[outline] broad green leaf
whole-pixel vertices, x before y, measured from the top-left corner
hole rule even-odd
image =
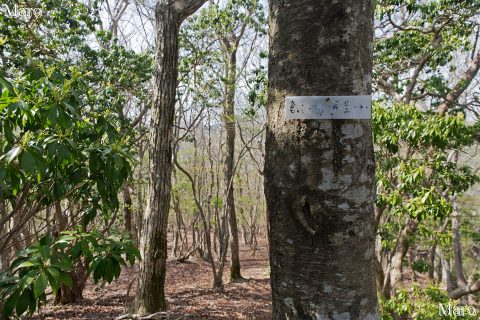
[[[34,270],[31,270],[25,275],[21,277],[20,276],[20,280],[18,284],[18,289],[21,291],[30,286],[36,278],[38,273],[38,270],[36,269],[32,269]]]
[[[35,160],[31,153],[27,150],[26,150],[21,154],[20,161],[21,165],[23,170],[24,170],[27,172],[31,172],[35,171]]]
[[[23,149],[19,146],[18,146],[12,149],[6,154],[0,158],[0,160],[2,159],[6,159],[7,163],[11,163],[18,155],[21,151]]]
[[[8,89],[10,97],[11,96],[15,96],[14,90],[12,84],[2,76],[0,76],[0,83],[3,85]]]
[[[71,288],[73,287],[73,281],[71,276],[70,275],[70,274],[62,272],[60,275],[61,282]]]
[[[34,294],[35,298],[37,298],[44,294],[46,287],[47,289],[48,283],[48,282],[46,274],[43,271],[35,281],[34,284]]]
[[[44,245],[40,247],[40,251],[41,255],[45,261],[46,260],[50,257],[50,247],[46,245]]]
[[[27,261],[23,262],[14,269],[28,268],[27,267],[39,266],[41,264],[34,262],[30,261]]]
[[[63,261],[58,261],[60,262],[53,263],[50,265],[60,270],[65,272],[69,272],[73,271],[73,266],[67,262]]]
[[[5,134],[5,136],[7,140],[10,144],[14,144],[14,140],[15,140],[13,133],[12,127],[8,122],[4,122],[4,125],[3,130]]]
[[[46,274],[50,285],[52,288],[53,294],[54,292],[55,295],[60,287],[61,278],[60,280],[60,273],[56,268],[52,267],[48,267],[47,270],[47,274]]]
[[[107,258],[106,261],[104,275],[103,275],[107,282],[110,283],[111,283],[115,275],[114,263],[116,263],[117,262],[109,258]]]
[[[50,245],[52,244],[54,239],[52,235],[49,233],[45,234],[40,240],[39,243],[42,245]]]
[[[1,278],[0,279],[0,288],[3,287],[5,287],[13,284],[17,282],[18,281],[18,277],[14,276],[11,276],[7,275]]]
[[[19,316],[23,314],[28,308],[31,303],[31,300],[35,298],[33,296],[31,293],[30,289],[25,289],[19,297],[17,301],[15,311],[16,309],[16,314]]]
[[[15,293],[9,297],[5,302],[3,306],[3,310],[2,311],[3,315],[7,317],[13,314],[18,298],[18,293]]]

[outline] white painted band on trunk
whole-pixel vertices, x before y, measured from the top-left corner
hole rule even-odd
[[[360,95],[356,96],[289,96],[285,98],[285,104],[284,113],[286,121],[296,119],[302,120],[309,119],[371,119],[371,114],[372,104],[370,95]]]

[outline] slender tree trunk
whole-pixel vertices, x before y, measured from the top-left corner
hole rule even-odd
[[[439,258],[442,268],[442,284],[444,289],[448,292],[450,292],[453,288],[453,284],[452,280],[451,273],[450,261],[446,259],[440,249],[439,251]]]
[[[179,234],[177,230],[173,229],[172,234],[173,241],[171,254],[171,258],[174,259],[177,257],[178,243]]]
[[[242,227],[242,233],[243,243],[244,245],[248,245],[249,244],[247,238],[248,237],[247,233],[246,226],[242,226],[241,229]]]
[[[135,232],[134,237],[135,243],[139,248],[140,233],[142,229],[142,220],[144,209],[144,197],[145,191],[144,193],[143,176],[143,162],[144,156],[143,143],[141,143],[139,149],[139,155],[140,163],[138,171],[138,180],[141,183],[136,187],[137,203],[137,210],[135,211],[134,224],[134,228]]]
[[[56,231],[58,234],[63,231],[65,231],[68,225],[68,220],[63,211],[62,210],[61,203],[62,202],[58,201],[54,203],[55,213],[55,227]]]
[[[410,271],[412,275],[412,281],[415,282],[417,281],[417,275],[414,267],[414,263],[416,255],[416,251],[417,251],[415,247],[409,249],[408,260]]]
[[[384,261],[383,260],[379,258],[377,254],[376,255],[375,263],[376,277],[376,286],[381,293],[385,298],[389,298],[389,282],[388,268],[384,267],[382,263]],[[384,270],[386,270],[387,274],[386,275]],[[386,279],[388,281],[385,283]]]
[[[126,183],[123,188],[124,206],[124,223],[125,231],[132,235],[132,205],[131,190],[130,188]]]
[[[9,256],[8,254],[9,250],[1,250],[0,253],[0,273],[9,267]],[[6,209],[6,202],[4,196],[3,198],[3,193],[0,186],[0,219],[1,219],[5,218],[7,214]],[[4,224],[0,225],[0,240],[1,239],[6,236],[7,231],[7,227],[8,221]],[[3,244],[1,240],[0,241],[0,247],[3,247]]]
[[[179,239],[181,236],[181,223],[180,221],[181,217],[180,206],[180,202],[178,194],[178,192],[173,192],[172,199],[173,210],[175,214],[175,220],[172,226],[172,234],[173,242],[171,252],[171,258],[176,258],[178,255],[178,251]],[[173,170],[173,177],[174,185],[177,181],[177,179],[176,170]]]
[[[265,187],[270,228],[270,256],[273,303],[273,319],[379,319],[375,279],[375,246],[374,211],[375,186],[373,146],[370,120],[285,120],[283,116],[284,100],[286,96],[313,96],[366,95],[371,93],[373,28],[373,3],[369,0],[348,0],[344,1],[308,0],[297,2],[270,0],[269,100],[265,168]]]
[[[150,175],[148,201],[147,207],[143,219],[140,246],[142,258],[138,280],[135,308],[137,313],[142,314],[154,313],[166,309],[166,304],[164,288],[167,251],[167,230],[171,188],[173,128],[175,109],[175,97],[177,84],[179,44],[178,38],[181,23],[186,17],[193,14],[206,0],[179,0],[175,1],[161,0],[157,4],[155,9],[156,31],[156,58],[157,66],[155,86],[155,94],[150,126],[149,155],[149,171]]]
[[[227,150],[225,160],[225,177],[227,192],[227,199],[226,208],[229,221],[231,237],[230,236],[231,259],[230,277],[232,281],[241,280],[242,278],[240,269],[239,246],[238,231],[235,204],[234,195],[234,175],[236,123],[234,107],[234,101],[236,89],[236,65],[237,67],[236,56],[237,51],[236,48],[231,48],[231,52],[229,52],[229,59],[227,67],[226,101],[224,113],[224,120],[226,128],[226,146]]]
[[[442,263],[439,254],[440,248],[437,246],[434,258],[435,262],[434,273],[434,282],[438,284],[442,283],[441,282],[442,276]]]
[[[196,232],[195,231],[197,227],[196,226],[196,218],[192,226],[192,246],[193,248],[197,248]]]
[[[453,206],[453,212],[451,216],[452,218],[451,226],[452,230],[453,254],[454,254],[455,270],[457,285],[458,287],[462,287],[468,284],[463,271],[462,252],[461,246],[460,225],[460,214],[458,211],[458,206],[454,201]]]
[[[433,245],[432,245],[429,251],[430,265],[429,271],[428,274],[428,280],[434,282],[435,278],[434,274],[435,266],[435,261],[436,247],[436,243]]]

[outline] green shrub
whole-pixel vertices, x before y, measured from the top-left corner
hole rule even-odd
[[[478,311],[472,306],[462,306],[456,301],[448,299],[447,293],[433,285],[429,285],[424,289],[415,284],[411,291],[403,290],[399,290],[395,296],[390,299],[385,299],[381,301],[381,306],[382,320],[397,320],[404,319],[427,320],[435,320],[439,319],[446,320],[460,319],[465,320],[478,320]]]
[[[15,312],[18,317],[28,311],[32,313],[42,305],[46,303],[47,291],[48,286],[52,289],[52,293],[56,295],[62,284],[72,288],[73,282],[70,274],[79,260],[84,259],[88,264],[88,275],[92,274],[94,282],[104,280],[110,283],[115,278],[119,277],[121,270],[121,266],[127,266],[127,262],[132,266],[141,255],[132,240],[128,237],[117,235],[106,236],[98,232],[83,232],[80,227],[76,230],[63,232],[56,240],[52,236],[47,235],[27,248],[18,252],[17,257],[6,272],[0,273],[0,300],[4,301],[2,313],[8,317]]]

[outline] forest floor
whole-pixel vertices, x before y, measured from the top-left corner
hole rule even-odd
[[[254,255],[249,247],[241,246],[241,257],[242,275],[247,281],[236,283],[228,283],[229,267],[225,267],[225,289],[222,293],[211,290],[212,274],[209,264],[201,259],[193,258],[184,263],[179,263],[173,260],[167,262],[166,293],[169,305],[168,309],[169,319],[271,319],[271,300],[269,278],[268,256],[266,240],[260,240],[258,249]],[[123,270],[120,278],[101,288],[89,281],[83,293],[84,299],[73,304],[63,305],[56,305],[48,304],[32,317],[24,318],[31,320],[76,320],[113,319],[127,312],[135,294],[135,280],[138,268]]]

